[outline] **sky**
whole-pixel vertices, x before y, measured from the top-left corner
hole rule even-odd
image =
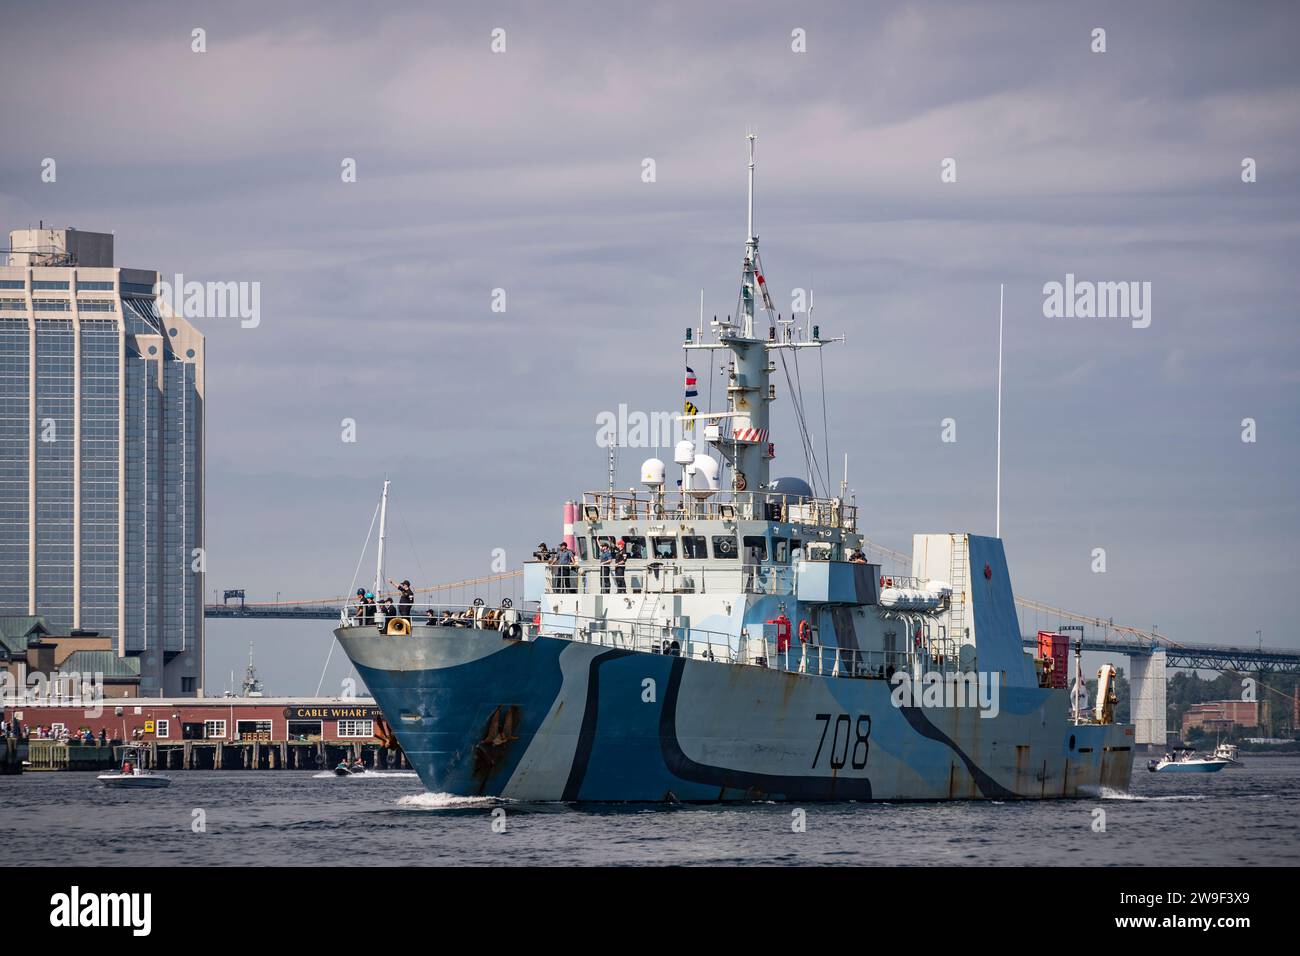
[[[813,427],[838,472],[845,453],[864,531],[872,541],[908,552],[913,531],[994,532],[999,285],[1004,286],[1002,532],[1017,594],[1190,641],[1300,646],[1288,623],[1299,566],[1300,372],[1296,264],[1300,259],[1300,12],[1290,3],[1215,3],[439,4],[54,2],[7,5],[0,45],[6,88],[0,107],[0,229],[54,224],[115,233],[117,263],[205,281],[260,283],[260,320],[195,319],[206,338],[208,590],[243,587],[251,599],[323,598],[349,590],[384,477],[393,480],[389,570],[420,585],[489,574],[501,548],[511,568],[559,536],[562,502],[607,483],[596,417],[611,410],[676,411],[682,399],[682,334],[698,315],[734,312],[745,231],[745,132],[757,132],[756,230],[776,308],[788,315],[795,289],[812,290],[822,334],[846,340],[823,351],[827,428]],[[268,692],[305,693],[346,673],[325,623],[209,622],[207,688],[219,693],[253,642]],[[1045,315],[1045,284],[1077,281],[1150,283],[1150,322]],[[804,473],[788,401],[777,401],[774,473]],[[618,485],[632,486],[647,448],[620,455]],[[821,405],[818,369],[802,366],[810,408]],[[56,182],[41,179],[44,159],[57,160]]]

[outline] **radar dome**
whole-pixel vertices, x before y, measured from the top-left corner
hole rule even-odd
[[[684,439],[675,445],[674,462],[680,465],[690,465],[695,459],[695,447],[694,442],[688,439]]]
[[[666,467],[664,462],[657,458],[649,458],[642,463],[641,470],[641,482],[648,486],[659,487],[664,484]]]
[[[709,456],[701,455],[695,458],[690,469],[692,474],[689,492],[695,497],[703,499],[708,497],[719,490],[719,463]]]
[[[789,500],[806,499],[813,497],[813,492],[807,481],[801,478],[793,476],[789,477],[781,477],[769,482],[768,491],[774,494],[784,496]]]

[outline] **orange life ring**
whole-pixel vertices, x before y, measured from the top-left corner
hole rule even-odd
[[[810,642],[812,629],[810,624],[805,618],[799,622],[798,634],[800,642],[805,644]]]

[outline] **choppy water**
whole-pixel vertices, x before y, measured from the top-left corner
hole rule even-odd
[[[1135,768],[1130,793],[1103,794],[1095,799],[1025,803],[879,804],[806,805],[806,832],[792,832],[793,806],[773,804],[734,806],[574,806],[457,799],[426,792],[412,773],[351,778],[292,771],[173,772],[171,788],[154,791],[106,791],[87,773],[32,773],[0,779],[0,865],[122,865],[593,864],[1256,865],[1300,864],[1300,757],[1246,758],[1246,767],[1205,775],[1159,775]],[[505,831],[493,832],[493,809],[505,809]],[[1093,831],[1096,809],[1105,811],[1105,833]],[[194,832],[195,810],[202,810],[206,832]]]

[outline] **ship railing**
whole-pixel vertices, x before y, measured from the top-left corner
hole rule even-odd
[[[396,614],[387,614],[381,606],[350,603],[339,608],[340,624],[344,627],[371,627],[384,633],[390,630],[390,622],[396,619],[403,621],[408,628],[419,625],[432,625],[504,631],[517,624],[521,638],[528,635],[530,628],[535,632],[532,622],[536,612],[514,607],[511,601],[507,600],[493,607],[480,600],[472,604],[428,604],[396,605]]]
[[[735,562],[679,563],[668,561],[641,560],[627,562],[620,582],[616,566],[604,567],[588,563],[563,567],[552,565],[546,567],[546,584],[548,593],[593,595],[644,594],[718,594],[753,593],[773,595],[793,595],[796,588],[796,571],[795,566]]]
[[[912,658],[908,651],[864,650],[808,643],[790,642],[784,649],[774,639],[750,640],[744,644],[747,658],[743,662],[788,672],[828,677],[871,678],[889,680],[896,672],[910,667]]]
[[[396,614],[388,615],[376,608],[353,603],[340,608],[340,622],[344,628],[369,628],[399,639],[415,627],[444,627],[498,631],[526,642],[544,636],[562,638],[610,647],[734,664],[738,658],[735,648],[736,638],[725,632],[671,624],[651,619],[639,620],[607,618],[516,607],[504,603],[500,605],[414,604],[409,607],[398,605]],[[394,618],[402,621],[404,625],[390,626]]]
[[[726,501],[713,498],[701,500],[680,492],[605,491],[583,493],[578,519],[587,521],[622,520],[677,522],[694,520],[733,519],[775,521],[784,523],[856,530],[856,506],[835,498],[821,498],[761,491],[728,493]]]
[[[881,588],[891,588],[924,590],[928,588],[928,579],[913,576],[881,574],[880,579]]]
[[[793,642],[784,649],[780,649],[776,640],[766,639],[755,645],[753,641],[742,641],[743,652],[739,663],[753,664],[783,671],[820,676],[890,680],[900,670],[910,673],[919,658],[910,651],[866,650]],[[973,672],[971,668],[961,668],[957,658],[921,651],[918,662],[924,671],[945,674]]]
[[[667,623],[661,620],[643,620],[604,618],[561,612],[544,612],[540,613],[540,623],[536,629],[539,636],[563,638],[613,648],[683,657],[721,663],[738,663],[737,638],[730,633]]]

